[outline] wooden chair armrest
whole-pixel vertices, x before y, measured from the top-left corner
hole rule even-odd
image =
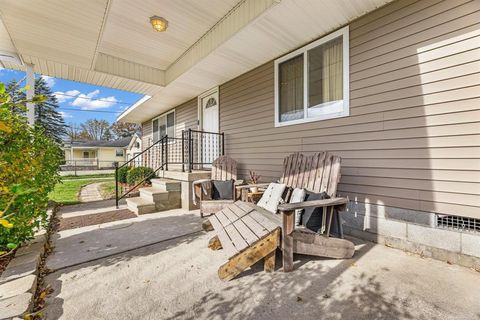
[[[254,187],[268,187],[269,183],[259,183],[261,184],[257,184],[241,185],[235,187],[238,189],[244,189]]]
[[[278,210],[282,212],[289,212],[293,211],[297,209],[311,208],[333,206],[339,205],[343,205],[349,202],[349,198],[342,198],[339,197],[335,198],[321,200],[317,200],[307,201],[295,203],[282,204],[278,206]]]

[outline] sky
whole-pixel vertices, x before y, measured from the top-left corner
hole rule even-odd
[[[42,76],[51,89],[55,94],[59,103],[59,110],[64,118],[66,124],[79,124],[93,118],[106,120],[110,123],[115,122],[116,118],[121,112],[129,107],[144,96],[143,95],[135,93],[114,89],[83,83],[55,78],[46,76]],[[7,83],[12,80],[19,81],[25,77],[25,72],[0,68],[0,82]],[[25,81],[21,83],[21,87],[25,86]],[[41,76],[37,74],[36,78]]]

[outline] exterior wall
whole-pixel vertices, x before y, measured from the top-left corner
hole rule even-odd
[[[258,171],[264,181],[271,181],[279,177],[283,158],[294,151],[309,152],[326,150],[342,156],[342,178],[338,193],[357,202],[422,211],[480,217],[480,48],[479,1],[452,0],[447,2],[435,1],[397,1],[357,20],[350,24],[350,116],[346,117],[278,128],[274,128],[274,71],[272,61],[225,84],[220,87],[220,125],[226,136],[226,153],[239,161],[239,173],[244,176],[251,170]]]
[[[102,167],[111,167],[113,162],[118,161],[116,162],[123,163],[125,160],[125,148],[118,148],[119,149],[123,149],[124,151],[124,156],[120,157],[116,157],[116,150],[117,148],[99,148],[97,152],[98,156],[99,166]]]
[[[176,107],[175,108],[175,125],[176,137],[181,137],[182,130],[188,130],[189,128],[196,129],[198,128],[198,121],[197,98],[194,98]],[[150,120],[142,123],[142,148],[144,149],[151,145],[152,137],[152,121]],[[162,114],[159,114],[153,118],[155,118]]]
[[[140,153],[142,150],[142,140],[136,136],[135,135],[135,139],[132,144],[132,147],[130,148],[127,147],[126,152],[126,160],[129,160],[133,158],[136,153]],[[139,142],[139,146],[138,148],[135,146],[137,142]],[[141,160],[140,158],[139,160]]]

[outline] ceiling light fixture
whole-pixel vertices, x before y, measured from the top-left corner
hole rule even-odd
[[[168,21],[165,19],[161,17],[157,16],[153,16],[151,17],[150,18],[150,22],[151,24],[155,31],[162,32],[166,31],[166,30],[168,26]]]

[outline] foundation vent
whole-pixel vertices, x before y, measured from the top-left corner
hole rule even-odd
[[[475,218],[458,216],[448,215],[436,214],[436,224],[437,228],[453,230],[460,231],[480,232],[480,219]]]

